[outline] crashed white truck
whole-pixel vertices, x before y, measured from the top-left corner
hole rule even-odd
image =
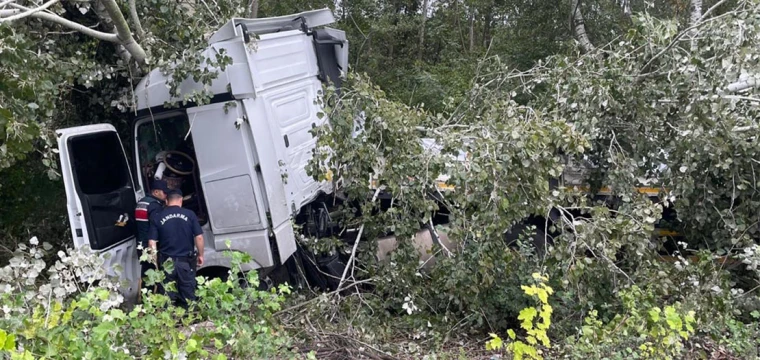
[[[126,152],[116,129],[111,124],[98,124],[57,130],[61,167],[67,198],[67,207],[75,248],[87,246],[105,256],[108,270],[122,269],[119,274],[128,284],[123,290],[127,297],[137,296],[139,272],[133,214],[137,200],[150,192],[151,179],[165,179],[171,188],[181,188],[185,195],[184,206],[196,212],[201,222],[205,241],[205,265],[197,271],[199,275],[224,276],[230,267],[230,258],[223,253],[229,250],[249,253],[253,260],[245,269],[273,269],[285,263],[298,249],[292,220],[321,195],[331,193],[331,183],[314,181],[305,171],[316,141],[310,130],[327,120],[317,115],[321,110],[316,101],[323,83],[328,81],[339,86],[348,64],[348,44],[344,32],[324,26],[335,22],[331,10],[324,9],[279,17],[255,19],[232,19],[211,36],[204,57],[211,58],[223,49],[232,61],[209,86],[213,96],[210,104],[164,107],[167,102],[178,100],[171,98],[167,84],[170,79],[157,69],[151,72],[134,88],[137,110]],[[203,90],[203,85],[188,79],[180,84],[180,94]]]
[[[318,115],[322,109],[316,100],[324,83],[329,82],[339,88],[348,66],[348,43],[344,32],[326,26],[335,21],[329,8],[274,18],[232,19],[211,36],[204,57],[211,58],[223,49],[232,61],[211,84],[212,101],[205,105],[187,104],[176,107],[164,106],[172,100],[167,84],[171,80],[159,70],[151,71],[134,89],[137,110],[126,151],[115,127],[109,124],[91,125],[57,130],[61,168],[74,247],[88,247],[104,256],[108,273],[122,277],[126,285],[122,290],[127,299],[136,299],[138,292],[139,266],[133,214],[137,200],[149,192],[152,179],[165,179],[171,188],[181,188],[185,195],[184,206],[194,211],[200,219],[205,241],[205,262],[198,275],[225,277],[231,266],[227,251],[247,252],[253,259],[242,270],[258,269],[264,280],[273,279],[278,282],[291,276],[307,280],[312,287],[335,288],[345,266],[337,254],[318,257],[303,251],[296,240],[300,233],[312,237],[336,236],[329,206],[334,198],[331,182],[316,182],[306,171],[317,140],[310,131],[329,120]],[[423,262],[433,264],[427,251],[437,243],[450,246],[444,232],[435,231],[430,224],[418,232],[414,240]],[[543,219],[528,219],[510,232],[513,239],[528,223],[540,225],[534,241],[544,242]],[[382,258],[396,246],[395,237],[378,238],[378,257]],[[203,90],[204,86],[189,79],[180,83],[180,95]],[[341,235],[356,239],[356,229],[349,229]],[[435,148],[430,139],[421,139],[421,146]],[[369,182],[368,191],[375,189]]]

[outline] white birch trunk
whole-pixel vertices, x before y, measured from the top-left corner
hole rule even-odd
[[[587,53],[591,52],[595,50],[594,46],[587,35],[583,16],[581,11],[580,4],[581,6],[580,0],[571,0],[571,7],[573,24],[573,28],[574,34],[576,38],[579,42],[583,50]]]

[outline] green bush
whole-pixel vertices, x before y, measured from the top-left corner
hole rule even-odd
[[[0,308],[4,316],[0,320],[2,355],[14,359],[130,359],[134,358],[197,359],[256,358],[296,358],[292,340],[273,319],[272,314],[279,310],[290,290],[285,285],[265,291],[258,290],[258,277],[254,270],[241,279],[237,275],[241,263],[251,261],[247,255],[232,252],[233,268],[228,280],[199,278],[198,301],[187,310],[173,306],[166,295],[144,293],[142,304],[127,307],[117,290],[121,284],[106,275],[102,257],[86,249],[58,251],[59,260],[49,268],[42,259],[51,245],[44,243],[41,247],[35,237],[28,246],[21,244],[9,264],[0,270]],[[164,273],[151,271],[148,284],[164,279]]]
[[[596,311],[592,310],[585,319],[579,336],[570,340],[567,348],[572,354],[572,358],[584,357],[589,358],[597,358],[604,357],[612,359],[644,358],[665,359],[681,358],[685,342],[695,331],[695,311],[686,310],[682,304],[678,303],[661,306],[657,305],[653,296],[648,296],[635,285],[629,289],[621,291],[619,295],[624,306],[624,311],[616,314],[614,318],[606,323],[600,320]]]

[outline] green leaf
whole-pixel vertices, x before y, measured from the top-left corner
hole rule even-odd
[[[664,314],[665,312],[666,321],[669,327],[674,330],[680,331],[682,327],[682,321],[679,315],[673,306],[669,306],[665,308]]]
[[[6,338],[4,342],[3,349],[7,351],[15,351],[16,349],[15,334],[11,334],[6,337]]]
[[[486,350],[492,351],[495,350],[500,350],[503,346],[503,342],[501,338],[497,335],[493,333],[489,334],[491,338],[490,340],[486,342]]]
[[[196,340],[191,338],[191,339],[188,340],[186,345],[185,347],[185,351],[188,353],[193,353],[197,351],[198,349],[198,344]]]
[[[659,308],[655,307],[656,308],[652,308],[649,312],[650,319],[654,322],[658,322],[660,319],[660,314],[661,310]]]
[[[95,339],[99,341],[103,341],[109,336],[112,331],[116,329],[116,324],[112,322],[102,322],[96,326],[93,330],[93,334]]]
[[[528,307],[521,310],[518,317],[518,320],[522,320],[521,327],[526,330],[533,330],[533,320],[537,314],[537,310],[533,307]]]
[[[8,335],[4,330],[0,329],[0,345],[2,345],[2,349],[7,350],[5,345],[6,343],[7,335]]]

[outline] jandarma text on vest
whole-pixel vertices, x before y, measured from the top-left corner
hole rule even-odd
[[[175,214],[170,214],[164,217],[161,221],[161,225],[165,225],[164,224],[167,220],[175,218],[179,218],[187,222],[188,220],[188,218],[183,214],[173,213]]]

